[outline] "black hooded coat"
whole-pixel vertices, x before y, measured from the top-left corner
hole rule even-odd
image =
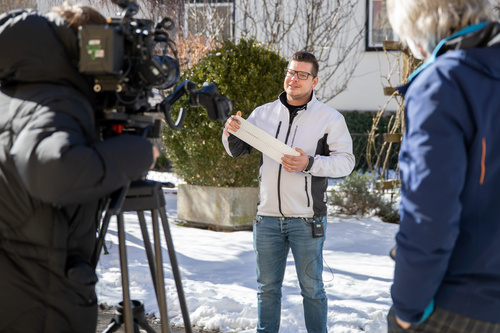
[[[153,162],[152,144],[139,136],[120,135],[106,140],[100,140],[95,120],[92,91],[89,78],[78,72],[78,38],[62,18],[53,14],[44,15],[32,10],[0,14],[0,297],[0,332],[95,332],[97,316],[97,302],[95,292],[96,275],[89,261],[95,245],[99,206],[102,198],[144,174]]]

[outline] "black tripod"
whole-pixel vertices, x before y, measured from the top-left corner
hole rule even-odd
[[[112,196],[104,217],[100,226],[99,236],[93,256],[92,261],[96,268],[104,242],[104,238],[107,231],[110,219],[114,214],[117,218],[120,262],[122,279],[123,302],[119,304],[115,318],[111,322],[105,332],[115,332],[124,322],[126,333],[139,332],[139,326],[149,333],[155,332],[147,322],[144,313],[144,308],[142,302],[130,299],[129,283],[123,214],[126,211],[133,211],[137,212],[142,233],[144,245],[155,291],[161,322],[161,333],[170,333],[170,327],[168,319],[161,248],[159,218],[160,216],[167,245],[170,261],[175,282],[186,333],[192,333],[190,321],[181,281],[180,274],[171,236],[165,208],[165,202],[161,183],[150,181],[137,181],[132,183]],[[152,221],[154,248],[154,254],[152,247],[144,215],[144,210],[150,210]]]

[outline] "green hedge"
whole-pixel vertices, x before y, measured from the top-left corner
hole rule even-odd
[[[242,111],[242,115],[245,119],[258,106],[275,100],[283,89],[283,83],[284,77],[283,70],[287,65],[287,61],[272,50],[252,40],[241,40],[238,44],[228,41],[208,55],[181,76],[180,81],[189,80],[195,82],[200,86],[206,81],[215,83],[220,94],[228,97],[233,102],[233,115],[238,111]],[[260,159],[260,152],[254,150],[252,154],[239,157],[235,160],[226,153],[221,141],[221,137],[224,124],[220,122],[214,122],[209,119],[204,109],[200,108],[189,109],[183,128],[178,131],[174,131],[167,127],[164,133],[164,139],[167,155],[173,165],[173,171],[189,184],[211,186],[240,187],[249,186],[254,187],[258,186],[258,170]]]
[[[377,113],[375,112],[343,111],[342,113],[345,119],[353,140],[353,151],[356,158],[356,163],[355,170],[368,171],[369,167],[366,151],[368,142],[368,135],[372,128],[373,120]],[[377,136],[376,142],[379,149],[382,142],[382,134],[387,133],[392,114],[388,113],[387,115],[383,115],[379,121],[378,128],[376,132]],[[399,149],[399,144],[393,144],[389,161],[389,169],[393,169],[397,168]],[[376,162],[375,154],[372,150],[371,164],[374,165]]]

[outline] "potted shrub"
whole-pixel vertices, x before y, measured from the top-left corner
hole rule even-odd
[[[217,229],[246,229],[251,227],[256,210],[258,191],[258,170],[261,153],[255,150],[251,154],[235,159],[227,155],[221,141],[223,123],[211,121],[203,108],[191,108],[180,131],[175,131],[167,127],[164,134],[166,152],[173,165],[174,172],[188,183],[179,187],[178,198],[178,218],[189,223],[207,225]],[[220,94],[228,97],[233,102],[233,114],[240,110],[245,118],[258,106],[273,101],[283,89],[283,70],[287,65],[287,61],[269,48],[252,40],[240,40],[239,44],[228,40],[182,74],[180,81],[188,80],[201,85],[206,81],[215,83]]]

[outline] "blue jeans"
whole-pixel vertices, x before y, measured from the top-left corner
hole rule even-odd
[[[258,216],[254,223],[253,236],[257,262],[257,280],[259,289],[258,296],[258,317],[257,332],[278,333],[280,324],[282,286],[289,249],[291,248],[303,299],[305,322],[308,333],[326,333],[327,312],[328,310],[327,299],[322,279],[323,263],[323,246],[325,237],[312,238],[312,222],[322,223],[326,232],[326,217],[310,218],[276,217]]]

